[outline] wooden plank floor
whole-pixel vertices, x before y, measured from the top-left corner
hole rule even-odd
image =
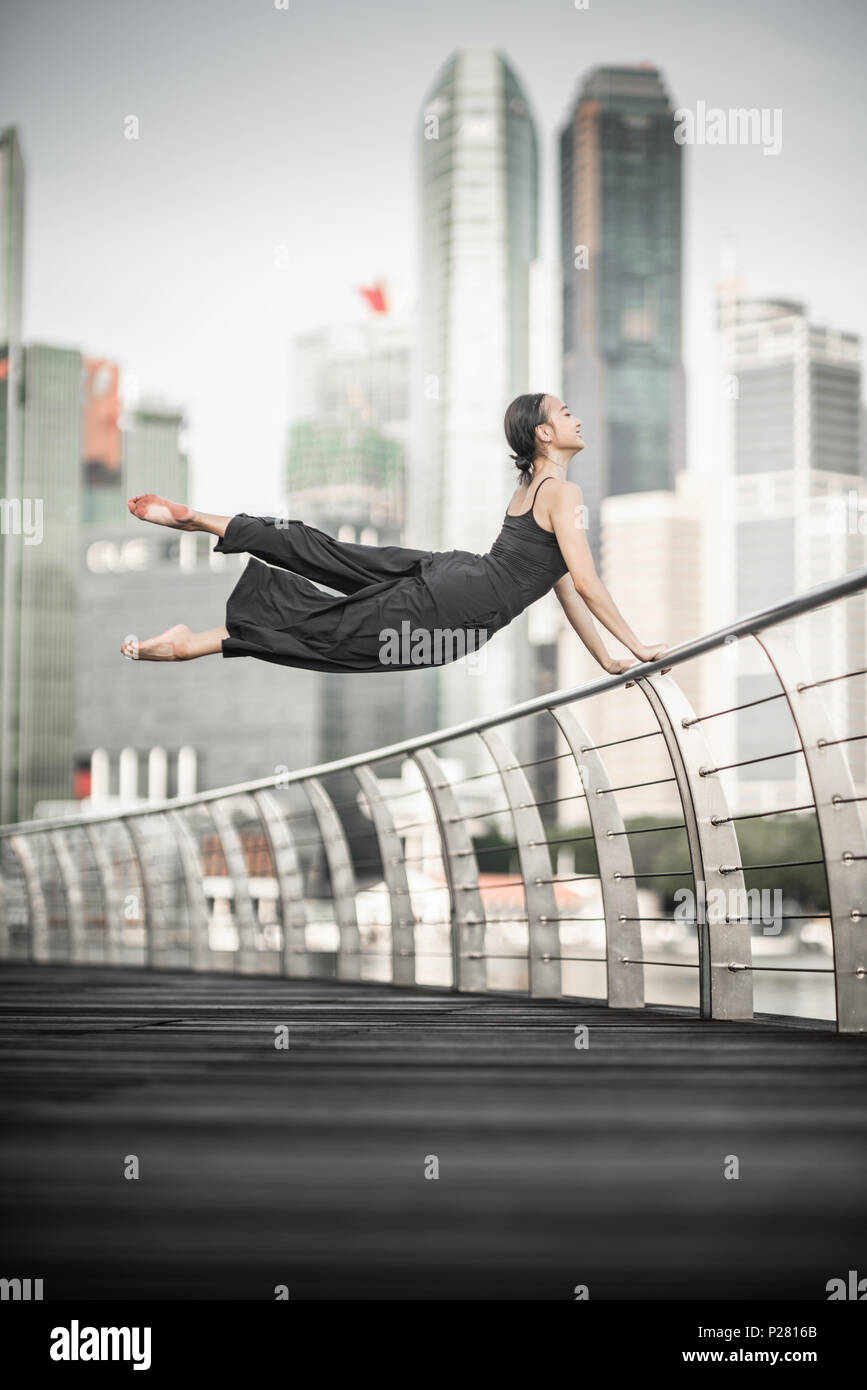
[[[295,1298],[571,1299],[576,1285],[587,1284],[592,1299],[826,1298],[826,1281],[855,1268],[867,1275],[867,1039],[777,1026],[708,1024],[670,1012],[608,1011],[596,1005],[451,995],[389,987],[117,969],[10,965],[0,968],[2,1276],[44,1278],[45,1298],[271,1299],[280,1284]],[[574,1028],[588,1024],[590,1048],[575,1049]],[[727,1154],[738,1156],[739,1180],[723,1178]],[[275,1027],[288,1025],[289,1049],[275,1049]],[[122,1176],[128,1154],[140,1161],[137,1181]],[[426,1181],[425,1164],[437,1157],[440,1177]]]

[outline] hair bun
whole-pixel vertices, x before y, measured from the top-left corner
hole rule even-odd
[[[544,393],[518,395],[508,406],[504,418],[504,431],[507,443],[514,451],[510,456],[524,479],[534,476],[536,457],[543,453],[537,433],[538,426],[548,421],[545,405],[547,397]]]

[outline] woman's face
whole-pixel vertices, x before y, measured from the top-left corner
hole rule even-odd
[[[581,421],[573,415],[561,399],[548,396],[546,400],[548,418],[547,422],[537,428],[537,435],[546,453],[551,449],[558,449],[578,453],[586,446],[581,434]]]

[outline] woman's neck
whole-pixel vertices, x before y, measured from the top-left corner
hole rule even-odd
[[[545,456],[540,456],[534,462],[534,470],[532,476],[528,481],[534,481],[542,477],[553,476],[561,480],[566,480],[568,469],[568,460],[562,461]]]

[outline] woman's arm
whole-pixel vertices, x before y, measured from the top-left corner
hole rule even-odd
[[[567,573],[554,586],[554,591],[570,624],[594,658],[607,672],[618,673],[633,663],[610,656],[601,637],[585,602],[577,592],[571,576]]]
[[[587,627],[591,614],[641,661],[652,660],[668,648],[663,644],[644,645],[628,624],[598,575],[586,537],[585,512],[581,490],[576,483],[564,481],[555,491],[550,506],[550,518],[561,551],[570,571],[554,588],[573,626],[594,656],[608,669],[614,658],[599,656],[601,645],[598,633],[589,634]],[[581,627],[573,620],[573,614],[577,614]],[[590,610],[585,621],[582,609]],[[578,601],[573,603],[573,592]]]

